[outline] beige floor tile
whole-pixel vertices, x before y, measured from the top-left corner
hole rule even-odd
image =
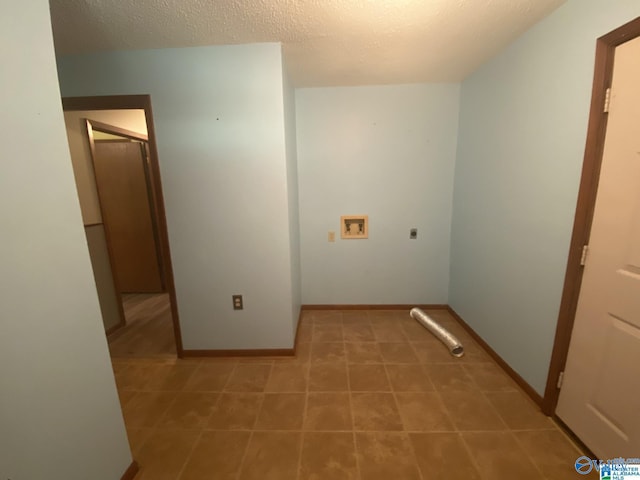
[[[343,392],[341,393],[309,393],[307,399],[307,404],[304,425],[304,430],[327,431],[335,431],[352,430],[352,418],[349,393]]]
[[[271,371],[271,365],[255,364],[238,364],[227,381],[224,390],[228,392],[260,392],[264,391],[267,382]]]
[[[352,411],[355,430],[366,431],[378,430],[383,431],[399,431],[403,430],[402,422],[393,395],[388,393],[351,393]]]
[[[254,432],[250,440],[239,478],[241,480],[296,480],[301,446],[301,432]]]
[[[342,311],[342,321],[344,327],[351,324],[364,324],[368,325],[370,324],[368,315],[366,310],[353,310],[349,311]]]
[[[427,341],[432,335],[427,329],[417,322],[414,319],[411,323],[407,322],[402,324],[403,331],[410,342],[418,342]]]
[[[311,354],[310,358],[311,362],[340,362],[345,361],[345,356],[344,343],[336,342],[331,343],[311,343]]]
[[[312,363],[310,367],[309,376],[309,382],[308,387],[309,391],[348,391],[348,381],[346,363]]]
[[[480,480],[481,476],[474,465],[461,438],[459,433],[413,433],[409,435],[417,460],[420,470],[424,479],[471,480]]]
[[[185,386],[198,367],[198,364],[192,363],[181,363],[170,365],[161,365],[158,369],[145,385],[145,389],[149,390],[170,391],[181,391]]]
[[[342,325],[340,324],[317,324],[317,323],[313,325],[312,334],[312,342],[342,342],[343,338]]]
[[[561,432],[556,429],[554,430],[528,431],[513,432],[522,447],[533,461],[549,480],[574,480],[580,477],[575,470],[574,464],[577,458],[583,455]],[[592,475],[583,478],[590,478],[594,475]]]
[[[492,362],[492,360],[488,353],[479,345],[475,341],[471,340],[467,340],[463,342],[464,355],[458,359],[461,363],[483,363]]]
[[[232,431],[205,431],[197,443],[179,480],[210,480],[214,478],[218,480],[235,480],[237,476],[250,436],[250,432]]]
[[[255,428],[259,430],[300,430],[302,427],[306,396],[304,393],[271,393],[265,395],[258,417]]]
[[[319,432],[308,432],[304,434],[299,480],[358,480],[357,468],[353,433]]]
[[[311,325],[313,322],[313,312],[311,311],[302,311],[300,315],[300,324],[307,325]]]
[[[143,446],[136,459],[141,467],[141,472],[135,480],[175,480],[182,469],[201,432],[196,430],[167,430],[155,431]]]
[[[265,392],[305,392],[307,387],[308,371],[308,364],[286,363],[284,364],[276,364],[272,366],[271,373],[265,388]]]
[[[130,364],[128,361],[120,359],[114,358],[111,359],[112,368],[114,375],[116,375],[123,372],[125,369],[129,368]]]
[[[470,363],[463,366],[469,375],[479,387],[483,391],[506,391],[519,390],[514,381],[499,367],[494,362],[485,362],[483,363]]]
[[[399,325],[381,324],[372,323],[372,329],[377,342],[387,342],[404,343],[408,342],[408,339],[401,327]]]
[[[126,427],[130,447],[134,458],[138,459],[138,454],[146,441],[156,430],[153,428]]]
[[[263,394],[249,393],[223,393],[214,407],[207,423],[207,428],[227,430],[237,430],[252,429],[255,423],[263,398]]]
[[[500,430],[505,430],[506,426],[493,407],[490,403],[483,395],[478,392],[466,392],[453,391],[440,394],[446,409],[456,428],[461,431]]]
[[[237,358],[237,364],[252,364],[271,365],[275,362],[273,361],[277,359],[288,358],[285,355],[281,356],[242,356]]]
[[[538,480],[544,476],[529,459],[527,453],[519,446],[517,441],[511,432],[468,432],[462,433],[462,437],[468,448],[473,460],[478,467],[484,478],[500,480],[510,480],[514,479],[523,480]]]
[[[137,392],[133,390],[118,390],[118,395],[121,407],[121,409],[125,407],[128,402],[137,394]]]
[[[313,324],[300,324],[298,327],[296,339],[298,343],[301,342],[310,342],[312,338]]]
[[[314,324],[335,324],[342,325],[342,312],[338,311],[332,311],[329,310],[325,311],[312,311],[312,319]]]
[[[421,363],[430,364],[453,363],[462,363],[456,358],[452,356],[447,347],[434,337],[418,342],[412,342],[411,345],[418,358]]]
[[[486,392],[485,395],[489,400],[510,429],[519,430],[550,429],[556,428],[552,420],[541,412],[540,408],[522,393],[517,391],[505,392]]]
[[[384,324],[393,326],[397,324],[397,319],[400,312],[393,310],[368,310],[368,316],[370,321],[373,326],[375,324],[380,325],[384,325]]]
[[[174,400],[177,394],[176,392],[138,392],[136,396],[131,399],[123,409],[123,415],[125,423],[128,427],[153,427],[157,425],[163,414],[167,411]]]
[[[436,390],[442,392],[456,391],[473,392],[479,393],[478,388],[461,364],[426,364],[425,369]]]
[[[183,389],[190,391],[222,391],[231,373],[235,367],[235,363],[214,362],[210,363],[201,363],[196,370],[191,376]]]
[[[172,404],[163,416],[158,424],[158,428],[179,428],[183,429],[194,428],[204,428],[216,402],[219,394],[208,392],[180,392]]]
[[[371,342],[368,343],[358,342],[356,343],[345,343],[346,358],[349,363],[367,364],[376,363],[383,363],[383,359],[377,343]]]
[[[406,364],[400,365],[386,364],[386,369],[392,389],[397,392],[424,392],[433,391],[434,387],[422,365],[416,364]]]
[[[371,328],[370,324],[360,323],[354,323],[352,324],[347,324],[343,326],[343,334],[345,342],[372,342],[376,341],[376,339]]]
[[[160,365],[154,363],[138,362],[140,363],[131,362],[125,367],[121,367],[114,375],[117,387],[120,390],[144,390],[146,384],[155,374],[160,369]]]
[[[410,431],[454,431],[453,425],[439,395],[434,392],[429,393],[396,393],[396,400],[405,430]]]
[[[387,480],[391,479],[414,480],[420,479],[416,460],[407,435],[403,433],[379,432],[356,433],[356,451],[362,480]]]
[[[407,343],[379,343],[379,348],[383,358],[386,363],[400,364],[409,363],[420,363],[412,348]]]
[[[353,364],[348,366],[350,390],[356,392],[356,391],[367,392],[378,392],[391,390],[384,365],[380,364],[374,365],[367,365]]]
[[[292,358],[281,359],[274,362],[274,364],[283,363],[307,363],[310,361],[311,343],[309,342],[301,342],[296,345],[295,352],[295,356]]]

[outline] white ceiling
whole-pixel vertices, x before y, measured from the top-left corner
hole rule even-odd
[[[288,69],[295,87],[459,81],[504,47],[521,33],[567,0],[208,0],[50,0],[57,54],[86,53],[100,51],[271,42],[282,42]]]

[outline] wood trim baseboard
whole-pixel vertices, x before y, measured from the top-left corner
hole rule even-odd
[[[294,352],[295,356],[297,352],[297,346],[298,346],[300,330],[301,322],[303,314],[303,311],[302,306],[299,311],[298,320],[297,322],[293,348]]]
[[[248,357],[271,356],[295,356],[295,348],[289,348],[287,349],[183,349],[182,353],[184,358],[205,357]]]
[[[300,309],[305,311],[310,310],[409,310],[412,308],[418,308],[432,310],[447,310],[449,305],[443,304],[364,304],[309,304],[307,305],[302,305]]]
[[[525,392],[540,408],[542,408],[543,400],[542,396],[517,373],[493,348],[464,321],[450,306],[446,306],[448,311],[460,324],[469,334],[491,357]]]
[[[127,469],[124,473],[121,478],[121,480],[133,480],[139,471],[139,465],[134,459]]]

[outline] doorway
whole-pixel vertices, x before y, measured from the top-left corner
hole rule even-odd
[[[150,99],[148,95],[62,98],[75,176],[104,325],[112,357],[182,357],[182,346],[165,215]]]
[[[636,60],[640,55],[640,18],[598,39],[592,103],[585,158],[564,291],[544,403],[544,413],[555,414],[600,458],[634,457],[640,445],[640,425],[637,414],[637,398],[640,388],[638,369],[640,362],[640,226],[640,167],[638,161],[640,146],[637,125],[640,117],[640,69]]]

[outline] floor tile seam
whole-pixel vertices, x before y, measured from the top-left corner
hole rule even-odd
[[[349,388],[348,395],[347,394],[349,405],[352,438],[354,449],[354,453],[356,466],[356,470],[357,478],[361,479],[362,477],[359,458],[357,445],[357,441],[355,429],[355,425],[353,404],[351,390],[351,379],[350,372],[348,366],[346,366],[347,384]]]
[[[403,414],[402,414],[396,393],[392,390],[393,399],[403,428],[402,432],[405,433],[406,439],[409,443],[413,460],[414,466],[418,473],[420,480],[425,480],[425,479],[419,466],[418,459],[415,450],[412,445],[408,432],[407,427]],[[384,363],[384,369],[388,384],[391,388],[391,382],[387,367]]]
[[[479,391],[480,394],[485,400],[489,405],[492,410],[498,417],[502,423],[506,428],[506,430],[510,430],[510,428],[506,421],[503,417],[490,399],[490,398],[485,394],[489,392],[486,392],[481,389]]]
[[[308,408],[309,388],[309,381],[310,365],[307,365],[306,369],[305,382],[305,395],[303,411],[301,423],[303,430],[307,417]],[[305,437],[304,433],[301,433],[299,443],[300,441],[296,478],[300,479],[301,475],[302,465],[302,460],[304,445]]]
[[[538,465],[538,461],[536,459],[532,454],[525,446],[522,441],[518,437],[517,432],[512,431],[512,437],[514,437],[516,443],[529,459],[539,473],[541,478],[547,479],[548,478],[540,465]]]
[[[222,395],[223,397],[223,392],[202,392],[205,393],[216,393],[217,397],[213,405],[211,406],[209,414],[208,414],[206,419],[203,424],[203,429],[206,429],[207,424],[208,425],[216,410],[216,408],[221,401]]]
[[[240,479],[245,466],[246,461],[251,443],[253,439],[255,431],[253,430],[249,430],[249,437],[245,446],[245,448],[239,464],[238,469],[235,475],[236,479]],[[256,420],[257,422],[257,415]]]
[[[487,478],[480,466],[477,460],[473,454],[471,450],[464,437],[463,433],[470,433],[467,431],[462,431],[458,430],[457,434],[460,441],[471,463],[479,477],[485,480],[493,480],[488,478]],[[485,431],[476,431],[479,433]]]
[[[177,479],[175,480],[180,480],[185,471],[185,470],[199,443],[204,434],[204,430],[201,430],[196,440],[190,450],[179,472],[175,478]]]

